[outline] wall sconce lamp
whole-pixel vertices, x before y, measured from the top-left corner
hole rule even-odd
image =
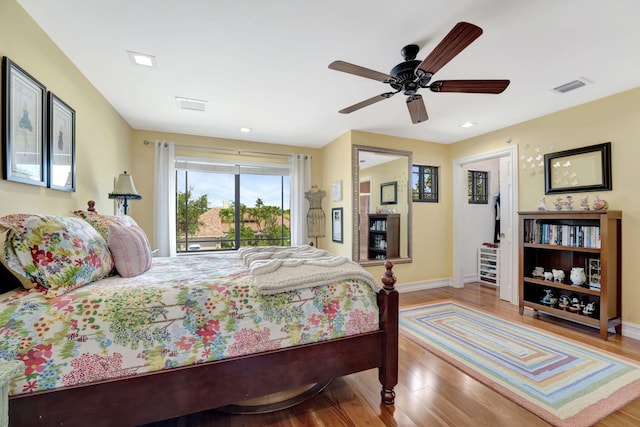
[[[123,174],[120,174],[116,182],[113,192],[108,195],[109,199],[123,200],[124,214],[127,215],[128,213],[128,200],[139,200],[143,198],[137,191],[133,182],[132,176],[127,174],[126,170]]]

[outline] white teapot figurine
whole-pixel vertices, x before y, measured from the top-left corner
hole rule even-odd
[[[573,285],[581,285],[585,283],[586,281],[586,276],[584,270],[584,268],[580,267],[573,267],[571,270],[570,275],[570,279]]]

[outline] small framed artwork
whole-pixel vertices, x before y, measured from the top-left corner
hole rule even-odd
[[[49,118],[48,141],[49,165],[48,169],[49,173],[49,177],[48,184],[50,188],[60,190],[74,192],[75,188],[76,175],[75,170],[75,111],[63,101],[50,91],[48,95]]]
[[[380,185],[380,203],[383,205],[393,204],[397,204],[397,181],[392,182],[384,183]]]
[[[42,186],[46,186],[47,182],[45,132],[46,88],[25,71],[8,58],[3,57],[3,78],[2,82],[3,104],[3,157],[4,161],[3,178],[7,180]]]
[[[342,201],[342,180],[332,181],[331,189],[332,201]]]
[[[332,241],[334,242],[343,243],[343,208],[332,208]]]

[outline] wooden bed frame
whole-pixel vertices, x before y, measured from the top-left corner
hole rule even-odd
[[[9,418],[11,426],[109,426],[136,426],[220,407],[245,400],[328,380],[368,369],[378,368],[381,386],[381,399],[384,404],[394,404],[398,372],[398,320],[399,300],[391,263],[387,261],[382,279],[383,287],[378,294],[380,330],[343,338],[238,357],[152,373],[41,392],[17,395],[9,398]]]

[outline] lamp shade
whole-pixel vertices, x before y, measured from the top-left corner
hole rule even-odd
[[[130,176],[126,171],[122,174],[120,174],[116,182],[113,192],[108,194],[110,199],[129,199],[140,200],[142,197],[136,190],[131,174]]]

